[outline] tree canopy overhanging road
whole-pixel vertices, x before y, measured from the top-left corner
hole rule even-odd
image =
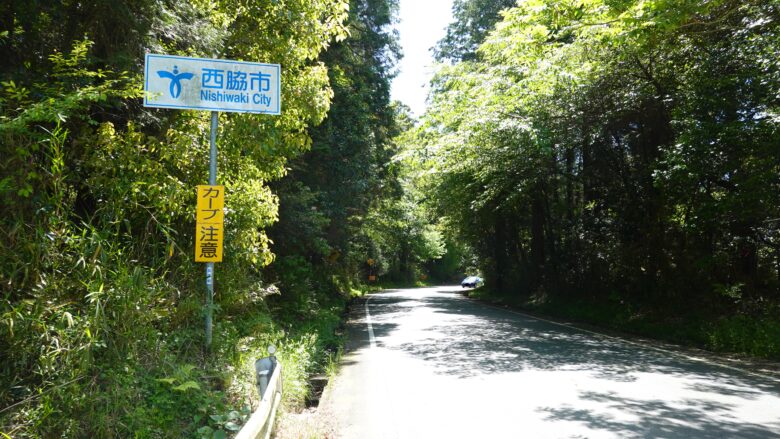
[[[771,362],[780,360],[780,0],[452,0],[452,20],[430,52],[435,60],[424,112],[417,114],[389,96],[403,48],[394,27],[404,16],[421,15],[420,0],[187,0],[41,1],[7,0],[0,3],[0,415],[0,438],[114,437],[222,439],[238,429],[257,405],[253,364],[274,343],[285,372],[283,412],[305,416],[340,349],[343,312],[352,299],[391,285],[452,284],[477,276],[473,297],[655,340]],[[775,381],[478,305],[446,292],[422,291],[380,294],[366,301],[373,328],[357,338],[376,347],[358,350],[344,373],[364,374],[368,388],[351,385],[344,402],[373,420],[364,426],[345,414],[347,432],[409,436],[530,434],[605,436],[772,436],[779,427],[766,402],[778,405]],[[421,423],[426,411],[437,423]]]

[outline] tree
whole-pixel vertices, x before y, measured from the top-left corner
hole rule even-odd
[[[431,111],[424,116],[417,142],[430,169],[440,215],[446,215],[479,254],[489,283],[498,290],[598,295],[626,300],[639,307],[691,309],[707,303],[720,310],[734,305],[734,297],[776,296],[777,276],[773,218],[777,208],[777,152],[766,148],[777,141],[777,68],[765,54],[774,52],[778,27],[776,2],[721,2],[668,1],[571,3],[528,1],[504,12],[504,18],[477,51],[479,57],[442,69],[434,80]]]
[[[221,181],[227,188],[228,215],[225,260],[217,272],[217,322],[214,349],[230,359],[240,331],[250,327],[246,313],[264,311],[261,270],[273,259],[264,229],[277,219],[277,200],[266,184],[284,174],[286,161],[310,147],[309,127],[325,118],[331,96],[326,67],[316,59],[332,40],[342,38],[348,3],[335,0],[291,1],[154,2],[7,2],[0,6],[0,52],[6,61],[0,69],[0,198],[8,210],[2,215],[0,329],[0,400],[2,428],[15,436],[188,436],[209,419],[182,419],[180,415],[225,406],[227,397],[206,380],[176,389],[165,388],[173,376],[194,376],[194,364],[223,371],[229,368],[201,350],[202,269],[192,264],[194,185],[206,183],[208,113],[141,108],[141,64],[144,51],[277,62],[283,65],[284,113],[275,119],[253,115],[221,115],[219,138]],[[176,392],[191,392],[198,389],[198,397],[176,398]]]
[[[448,25],[445,37],[441,39],[433,50],[436,61],[449,61],[453,62],[473,60],[477,58],[477,48],[484,41],[488,34],[501,19],[500,11],[515,6],[517,0],[454,0],[452,8],[454,21]]]
[[[334,276],[347,284],[359,278],[368,256],[362,249],[357,249],[354,242],[364,224],[364,219],[373,203],[395,190],[395,175],[389,162],[395,150],[393,139],[399,131],[395,110],[389,100],[392,67],[400,55],[395,36],[388,28],[395,18],[397,2],[383,0],[354,0],[350,4],[347,26],[350,37],[332,46],[320,56],[320,61],[328,67],[329,81],[333,89],[333,98],[327,120],[309,131],[312,138],[312,150],[290,164],[290,173],[275,186],[280,198],[280,222],[270,231],[278,258],[271,274],[284,285],[300,285],[297,291],[279,299],[306,302],[320,289],[335,295],[343,286],[333,284]]]

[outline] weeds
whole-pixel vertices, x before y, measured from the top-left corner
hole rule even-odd
[[[0,199],[7,210],[0,220],[0,435],[18,438],[56,437],[145,438],[217,436],[234,430],[252,406],[255,381],[253,364],[271,341],[280,347],[278,355],[285,365],[286,407],[294,411],[305,400],[308,373],[323,370],[335,343],[332,333],[339,320],[338,304],[306,306],[304,314],[281,305],[270,310],[268,294],[279,292],[262,280],[261,269],[273,259],[263,229],[276,219],[276,200],[264,183],[266,174],[241,146],[221,148],[228,172],[224,176],[231,197],[231,235],[225,238],[231,257],[216,270],[217,304],[213,349],[203,351],[202,268],[191,261],[192,204],[195,184],[204,181],[199,146],[206,143],[207,115],[191,114],[165,120],[165,130],[157,133],[113,114],[107,101],[124,102],[140,97],[135,76],[90,68],[88,56],[90,41],[77,41],[70,52],[56,52],[49,58],[51,71],[40,84],[0,83],[0,148],[4,157],[0,165]]]

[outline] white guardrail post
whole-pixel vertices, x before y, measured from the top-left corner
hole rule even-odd
[[[274,366],[270,378],[267,382],[267,386],[261,394],[261,400],[257,409],[238,433],[235,439],[269,439],[272,432],[277,409],[281,401],[282,393],[282,364],[274,359]]]

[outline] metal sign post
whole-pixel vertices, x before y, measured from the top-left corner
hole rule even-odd
[[[205,343],[207,348],[211,347],[212,337],[212,324],[213,308],[214,286],[214,262],[206,262],[206,284],[207,290],[205,324]],[[216,186],[217,164],[217,156],[216,139],[218,127],[218,111],[211,111],[210,142],[209,182],[211,186]]]
[[[147,54],[145,59],[144,80],[144,107],[211,111],[209,170],[209,186],[198,186],[198,206],[196,210],[195,262],[206,262],[205,344],[208,349],[212,343],[214,288],[214,262],[221,262],[224,233],[224,187],[217,185],[217,156],[216,141],[219,111],[278,115],[281,113],[280,90],[281,72],[280,65],[215,59],[194,58],[164,55]]]

